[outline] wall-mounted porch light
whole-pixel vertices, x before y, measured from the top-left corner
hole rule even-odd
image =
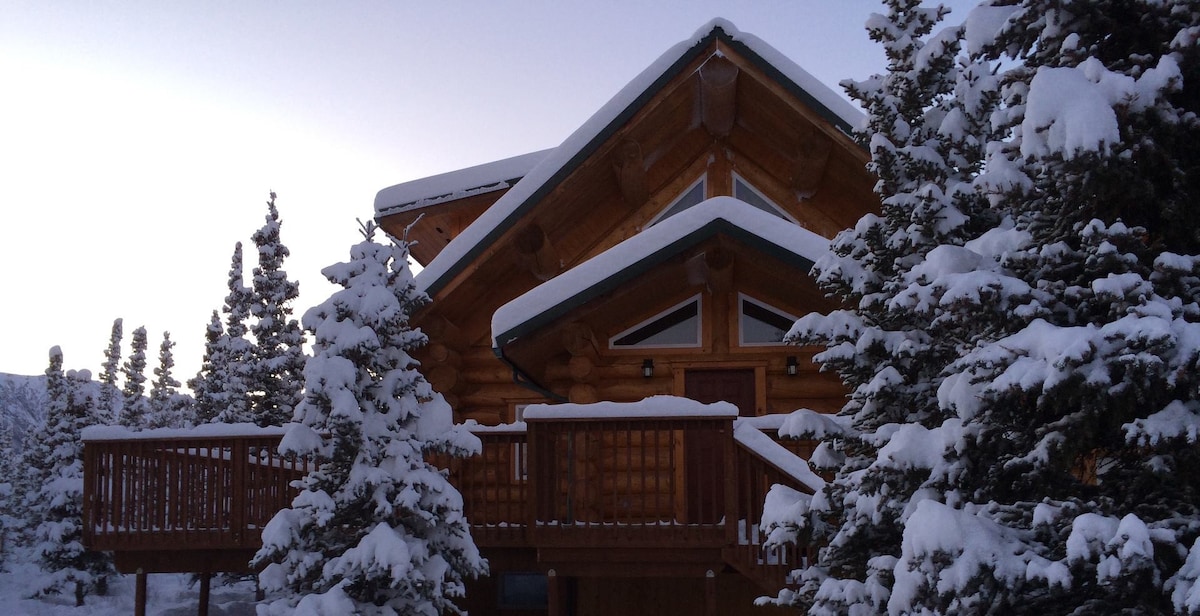
[[[642,363],[642,376],[645,378],[651,378],[654,373],[654,367],[652,359],[644,359]]]
[[[788,356],[786,359],[786,374],[789,376],[796,376],[798,372],[798,365],[796,356]]]

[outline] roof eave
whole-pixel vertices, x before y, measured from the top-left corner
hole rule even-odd
[[[614,290],[654,268],[676,255],[710,238],[723,234],[778,260],[806,271],[811,269],[813,261],[803,256],[785,249],[725,219],[717,218],[656,250],[646,257],[626,267],[583,289],[545,311],[502,333],[493,335],[493,347],[496,352],[515,341],[561,318],[599,296]]]
[[[583,146],[529,194],[500,221],[436,278],[423,285],[423,290],[431,296],[436,295],[512,227],[531,209],[574,172],[669,83],[679,75],[684,67],[691,63],[715,42],[720,41],[735,50],[749,62],[780,83],[789,92],[815,111],[821,117],[849,136],[852,130],[850,123],[833,111],[758,53],[750,46],[727,33],[719,23],[683,53],[645,89]]]

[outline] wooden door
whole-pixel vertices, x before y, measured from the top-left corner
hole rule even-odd
[[[753,369],[723,369],[685,370],[685,397],[705,404],[724,400],[738,406],[740,416],[756,416],[755,378]]]
[[[691,431],[685,438],[685,465],[689,522],[707,524],[718,522],[724,513],[724,439],[712,432]],[[704,403],[725,401],[736,405],[743,416],[755,416],[755,378],[753,369],[727,370],[707,370],[686,370],[685,375],[685,397]],[[727,434],[723,438],[733,438]]]

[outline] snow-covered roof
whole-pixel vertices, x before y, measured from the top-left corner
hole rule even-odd
[[[377,216],[384,216],[426,207],[449,201],[509,188],[516,183],[553,150],[547,149],[476,166],[402,183],[380,190],[376,195],[374,207]]]
[[[509,191],[447,245],[416,278],[417,287],[431,295],[446,285],[463,267],[494,242],[522,216],[589,157],[591,153],[627,122],[655,95],[714,40],[721,40],[773,78],[783,87],[823,117],[847,133],[861,121],[862,113],[788,58],[756,37],[739,32],[734,25],[724,19],[716,19],[703,26],[693,37],[674,46],[637,76],[594,115],[532,169]]]
[[[492,320],[493,345],[498,348],[573,310],[593,298],[630,280],[674,255],[718,233],[729,235],[768,254],[807,269],[828,250],[830,240],[732,197],[714,197],[666,219],[512,300],[495,311]]]

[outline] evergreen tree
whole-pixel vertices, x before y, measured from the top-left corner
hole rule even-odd
[[[21,526],[22,512],[17,503],[16,480],[20,473],[17,453],[13,437],[13,427],[7,424],[0,427],[0,571],[4,571],[4,564],[17,538],[17,532]]]
[[[965,35],[952,90],[943,90],[922,106],[963,110],[942,116],[926,151],[936,161],[954,161],[943,152],[974,143],[985,154],[980,165],[949,164],[955,173],[931,177],[924,194],[976,193],[967,202],[987,198],[987,210],[960,206],[962,233],[935,236],[928,247],[880,256],[863,230],[879,224],[864,218],[857,233],[839,237],[837,255],[817,267],[824,282],[852,281],[830,287],[856,307],[848,312],[799,322],[800,340],[829,344],[824,356],[852,389],[853,429],[820,447],[846,455],[827,491],[805,503],[809,513],[782,524],[797,537],[809,532],[829,541],[798,594],[781,596],[821,614],[854,611],[901,613],[1200,613],[1200,478],[1200,369],[1200,231],[1195,204],[1200,202],[1200,9],[1194,2],[994,0],[973,11]],[[911,245],[911,215],[921,203],[889,208],[906,190],[887,181],[891,152],[874,147],[899,122],[870,105],[872,149],[884,205],[878,244]],[[891,41],[920,40],[922,33],[905,27],[925,9],[893,2],[891,16],[875,22]],[[896,362],[870,356],[874,344],[889,345]],[[928,329],[929,340],[895,334],[909,326]],[[898,368],[911,355],[930,365]],[[893,62],[883,83],[906,71]],[[916,49],[909,57],[923,63],[931,54]],[[888,306],[889,322],[878,319],[878,305]]]
[[[164,332],[159,352],[159,366],[154,369],[155,378],[152,384],[149,397],[149,413],[147,428],[177,428],[190,427],[195,423],[189,399],[178,392],[180,384],[172,375],[174,364],[172,349],[176,343],[171,341],[169,332]]]
[[[793,330],[792,341],[828,347],[817,359],[840,375],[852,395],[843,411],[851,430],[829,437],[817,459],[840,472],[807,518],[795,530],[806,538],[826,545],[819,565],[808,572],[800,596],[786,596],[787,601],[814,604],[814,612],[881,611],[887,596],[866,591],[885,584],[902,535],[905,507],[922,486],[922,477],[901,465],[875,463],[889,433],[902,423],[935,428],[944,418],[935,394],[941,373],[972,341],[955,316],[969,307],[921,303],[907,291],[914,280],[926,279],[928,263],[941,261],[947,245],[958,245],[996,221],[986,204],[971,188],[971,180],[982,164],[984,139],[972,138],[971,130],[985,130],[979,106],[995,97],[988,74],[979,67],[957,63],[962,28],[936,29],[947,10],[921,7],[919,0],[890,0],[887,15],[873,15],[867,26],[872,39],[883,44],[888,60],[888,74],[844,85],[869,113],[862,140],[872,153],[870,168],[879,178],[876,189],[881,198],[881,216],[869,215],[834,240],[831,253],[813,267],[818,284],[853,308],[802,318]],[[1009,320],[1005,306],[975,306],[969,315],[983,323]],[[954,98],[959,79],[973,81],[972,98]]]
[[[37,524],[32,513],[40,506],[39,492],[49,482],[55,453],[53,444],[56,437],[50,430],[50,418],[64,416],[67,411],[68,391],[66,378],[63,368],[63,358],[60,347],[55,346],[49,350],[49,363],[45,372],[46,392],[46,405],[41,425],[27,436],[22,457],[23,472],[16,477],[18,498],[16,503],[21,519],[25,522],[22,532],[22,540],[28,540]]]
[[[113,421],[119,418],[120,408],[117,401],[121,399],[117,381],[121,357],[121,342],[123,335],[123,320],[118,318],[113,321],[110,337],[110,342],[105,351],[105,359],[100,376],[100,392],[98,402],[98,411],[105,421]]]
[[[192,390],[195,400],[196,423],[207,423],[215,420],[225,407],[224,386],[228,364],[225,345],[223,341],[225,332],[218,311],[214,310],[206,331],[205,351],[200,370],[194,378],[188,381],[188,387]]]
[[[470,537],[461,496],[440,471],[424,459],[427,452],[440,451],[463,456],[479,450],[479,439],[452,424],[450,408],[417,371],[409,352],[426,341],[424,335],[407,323],[411,310],[428,300],[415,288],[407,262],[407,245],[384,246],[373,241],[374,224],[363,225],[365,241],[351,248],[351,261],[327,267],[322,274],[343,289],[304,315],[304,327],[315,336],[315,354],[306,370],[306,394],[281,445],[282,452],[315,457],[317,468],[302,480],[302,493],[267,525],[255,563],[269,564],[260,576],[266,587],[289,595],[272,606],[282,613],[433,614],[460,612],[450,600],[463,594],[463,579],[483,573],[486,567]]]
[[[146,351],[148,347],[147,333],[145,327],[138,327],[133,333],[131,343],[130,356],[122,366],[122,373],[124,377],[124,386],[122,390],[122,408],[119,420],[120,425],[136,430],[146,427],[149,411],[149,403],[145,396],[145,371],[147,364]]]
[[[290,254],[288,248],[280,241],[280,222],[275,202],[276,194],[271,192],[266,223],[251,236],[258,253],[258,266],[253,270],[251,313],[256,320],[251,328],[255,341],[252,352],[251,380],[250,384],[252,411],[255,423],[261,426],[281,425],[290,419],[295,406],[300,401],[303,384],[303,371],[305,360],[303,350],[304,335],[298,322],[292,317],[292,303],[299,295],[299,284],[290,280],[282,268],[284,259]]]
[[[82,544],[83,474],[81,433],[85,426],[97,424],[95,396],[91,393],[91,374],[86,371],[61,373],[62,355],[56,346],[51,353],[51,366],[46,375],[57,381],[52,396],[42,443],[48,457],[40,462],[47,478],[38,491],[31,517],[37,522],[35,551],[46,574],[36,594],[58,594],[65,591],[73,591],[77,606],[83,605],[86,593],[106,594],[108,577],[116,573],[109,554],[86,551]]]
[[[247,320],[250,316],[254,292],[244,284],[242,243],[235,244],[227,286],[228,292],[223,309],[226,319],[224,334],[219,337],[220,352],[215,355],[225,358],[222,378],[215,379],[220,392],[223,407],[217,417],[217,421],[228,423],[249,423],[255,420],[251,410],[250,389],[252,378],[253,347],[247,337],[248,331]]]

